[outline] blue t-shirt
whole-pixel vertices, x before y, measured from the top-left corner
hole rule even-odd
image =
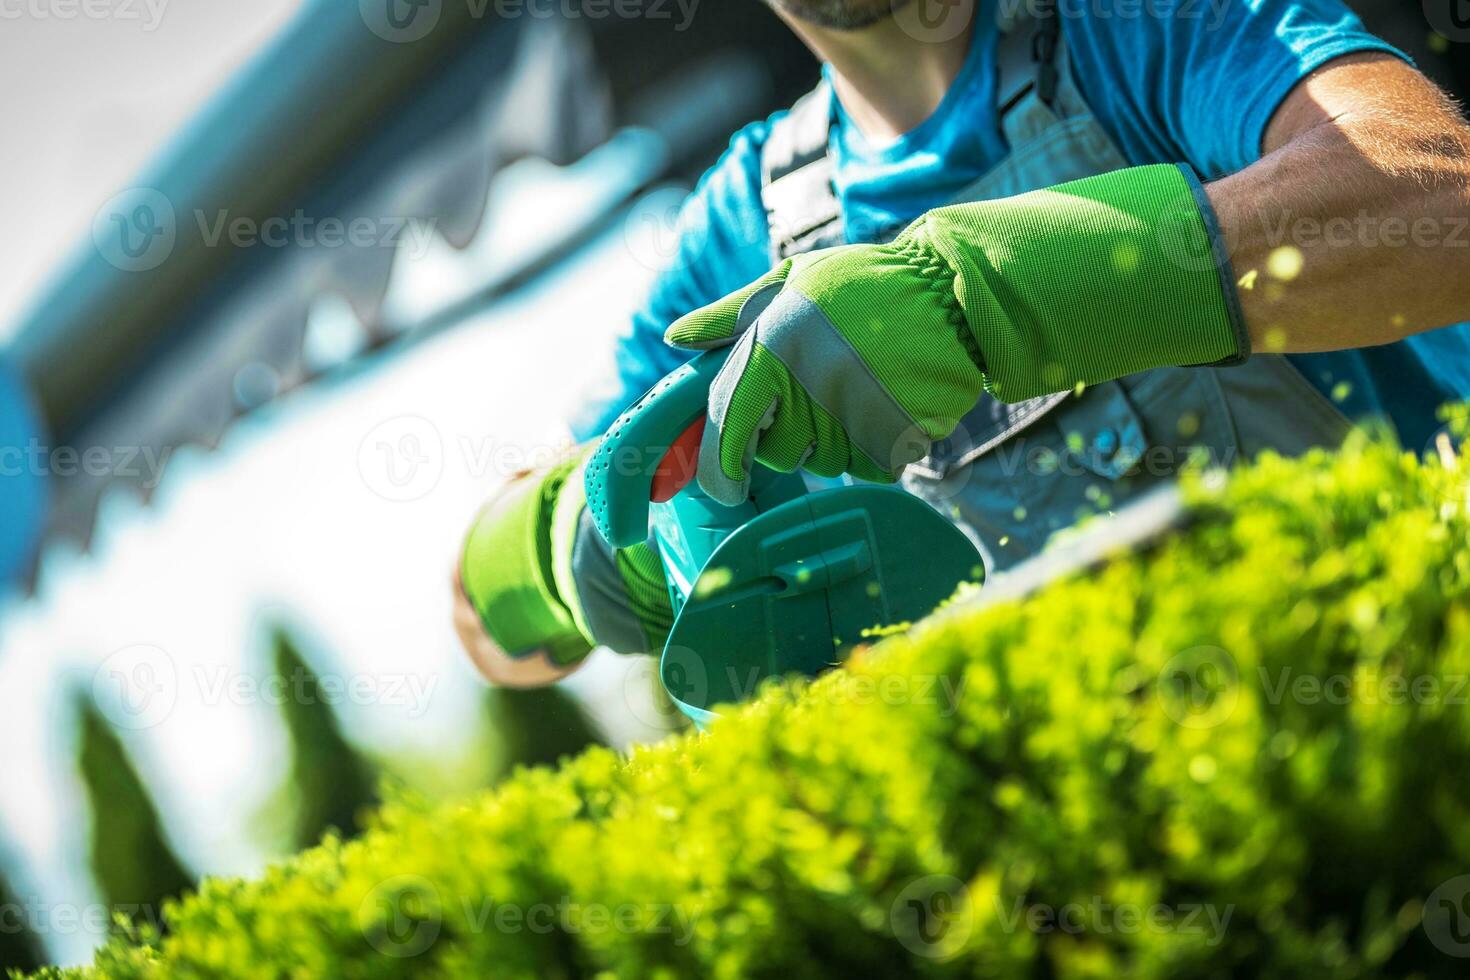
[[[1132,164],[1188,162],[1208,180],[1240,170],[1258,159],[1265,129],[1276,108],[1299,80],[1332,58],[1368,49],[1399,53],[1367,32],[1339,0],[1141,0],[1127,5],[1061,0],[1058,7],[1076,82],[1095,115]],[[769,269],[769,235],[760,193],[760,148],[777,115],[737,132],[723,158],[704,176],[680,212],[678,249],[618,344],[619,392],[610,401],[591,406],[575,427],[587,439],[603,431],[621,410],[689,356],[664,345],[661,335],[675,319],[751,282]],[[874,232],[905,224],[932,208],[946,204],[1003,159],[1007,152],[997,113],[993,65],[998,32],[992,18],[982,18],[966,63],[936,112],[920,126],[891,143],[874,147],[838,109],[831,141],[836,189],[851,241],[868,240]],[[1437,427],[1435,408],[1470,391],[1470,324],[1425,333],[1387,346],[1292,357],[1306,377],[1351,416],[1384,415],[1393,420],[1406,447],[1421,448]]]

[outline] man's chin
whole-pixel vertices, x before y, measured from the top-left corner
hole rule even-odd
[[[768,0],[772,5],[795,19],[820,27],[837,30],[856,30],[868,27],[891,16],[896,11],[909,4],[912,0]]]

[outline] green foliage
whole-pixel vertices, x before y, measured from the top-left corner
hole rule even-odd
[[[508,776],[517,766],[550,766],[591,746],[602,744],[601,738],[576,700],[559,688],[551,687],[524,691],[491,686],[486,693],[486,712],[494,736],[497,760],[493,781],[498,782]]]
[[[80,746],[78,765],[92,816],[90,854],[92,870],[104,902],[121,914],[146,920],[156,918],[166,899],[181,895],[195,884],[169,845],[155,807],[117,735],[90,700],[82,699],[79,706]]]
[[[27,923],[21,902],[4,878],[0,876],[0,975],[10,971],[32,971],[38,969],[43,961],[39,940]]]
[[[251,881],[213,881],[170,911],[171,934],[152,946],[116,941],[97,957],[97,974],[115,977],[292,976],[797,977],[861,975],[1144,977],[1461,975],[1470,944],[1470,690],[1470,552],[1465,475],[1372,444],[1292,462],[1268,457],[1230,479],[1190,487],[1194,525],[1148,552],[1053,585],[1024,601],[950,612],[870,650],[814,683],[780,682],[700,736],[679,737],[624,757],[594,748],[557,770],[524,769],[494,791],[455,805],[391,802],[359,841],[323,844]]]
[[[350,833],[357,831],[359,816],[377,803],[375,768],[343,736],[337,717],[323,695],[318,675],[309,667],[293,640],[283,631],[276,631],[272,639],[273,667],[285,695],[281,700],[281,715],[290,741],[290,773],[285,802],[294,818],[293,838],[297,849],[318,843],[329,830]]]

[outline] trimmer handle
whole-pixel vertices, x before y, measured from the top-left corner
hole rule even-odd
[[[587,463],[586,472],[587,506],[600,533],[612,546],[625,549],[648,539],[650,501],[670,499],[692,479],[711,385],[728,356],[728,348],[703,353],[664,378],[615,421]]]

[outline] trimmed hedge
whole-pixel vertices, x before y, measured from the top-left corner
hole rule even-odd
[[[320,845],[253,881],[212,881],[168,913],[169,936],[116,941],[97,956],[96,974],[112,977],[278,976],[795,977],[867,975],[1095,977],[1464,975],[1470,944],[1470,787],[1470,551],[1464,464],[1423,463],[1386,447],[1365,442],[1292,462],[1268,456],[1226,481],[1198,480],[1186,489],[1194,524],[1148,551],[1050,586],[1027,600],[953,612],[876,647],[815,683],[778,683],[702,737],[680,737],[624,757],[593,749],[556,771],[524,770],[497,790],[458,805],[392,802],[359,841]]]

